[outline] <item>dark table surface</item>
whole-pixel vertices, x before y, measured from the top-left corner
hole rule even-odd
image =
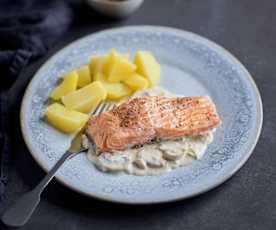
[[[84,197],[67,189],[54,180],[43,194],[41,202],[30,221],[23,229],[48,229],[64,229],[68,230],[83,229],[149,229],[153,230],[166,229],[195,229],[228,230],[237,229],[245,230],[276,229],[276,155],[275,151],[276,147],[276,106],[275,102],[276,92],[276,0],[269,0],[174,0],[146,0],[141,9],[128,19],[120,21],[108,20],[83,6],[76,9],[77,19],[70,29],[45,56],[25,69],[21,77],[26,80],[15,85],[14,98],[21,98],[22,90],[42,63],[55,52],[72,41],[82,36],[107,28],[127,25],[144,24],[160,25],[174,27],[194,32],[213,40],[227,49],[237,57],[248,69],[253,76],[260,90],[264,107],[264,123],[261,137],[251,157],[238,173],[225,183],[214,190],[192,199],[164,205],[148,206],[125,206],[112,204]],[[18,121],[19,105],[14,108],[14,140],[13,163],[10,173],[10,180],[6,192],[6,199],[1,208],[0,212],[21,193],[31,188],[43,177],[44,173],[34,161],[25,146],[20,133]]]

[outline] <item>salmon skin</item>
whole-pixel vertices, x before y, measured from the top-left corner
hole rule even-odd
[[[206,96],[180,97],[147,96],[131,99],[125,102],[111,110],[103,113],[97,116],[93,116],[88,120],[87,133],[101,152],[111,152],[117,150],[123,150],[138,145],[142,145],[156,139],[177,139],[188,135],[192,135],[207,131],[217,127],[220,123],[220,119],[216,111],[216,108],[210,97]]]

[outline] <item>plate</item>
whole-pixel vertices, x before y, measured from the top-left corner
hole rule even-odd
[[[216,104],[223,123],[217,130],[213,142],[202,159],[194,162],[190,165],[178,168],[168,173],[157,176],[136,176],[123,173],[105,173],[96,169],[92,163],[88,161],[85,154],[80,155],[65,163],[55,177],[66,186],[85,195],[110,201],[131,204],[146,204],[166,202],[182,199],[194,196],[209,190],[222,183],[234,174],[246,161],[253,151],[259,136],[262,124],[262,104],[258,90],[251,76],[239,61],[223,48],[208,40],[192,33],[170,28],[151,26],[135,26],[112,29],[90,35],[78,40],[61,50],[46,62],[37,72],[30,83],[25,93],[21,109],[21,127],[25,141],[33,157],[44,170],[49,171],[68,147],[72,137],[61,133],[43,121],[43,115],[49,94],[62,74],[87,62],[90,56],[96,54],[104,54],[114,47],[122,52],[128,52],[132,54],[139,49],[151,50],[162,65],[162,76],[161,85],[176,94],[191,95],[210,95]]]

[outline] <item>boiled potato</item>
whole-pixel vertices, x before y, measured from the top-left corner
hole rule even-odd
[[[128,60],[129,60],[130,56],[130,54],[128,53],[121,53],[117,51],[117,50],[113,48],[113,49],[110,50],[109,55],[113,53],[116,55],[120,56]]]
[[[107,92],[107,99],[113,100],[117,100],[122,98],[123,97],[128,96],[132,93],[131,89],[122,83],[112,83],[108,82],[106,77],[104,74],[100,73],[99,73],[94,76],[94,78],[95,80],[100,81],[103,85]]]
[[[103,84],[105,88],[107,91],[107,99],[113,100],[117,100],[130,95],[132,92],[132,91],[129,87],[122,83],[118,83],[119,82],[115,83],[105,83]]]
[[[102,100],[106,99],[107,93],[105,88],[101,82],[100,81],[96,81],[94,82],[89,84],[84,87],[69,94],[63,97],[62,96],[62,101],[65,106],[66,107],[70,109],[76,110],[80,112],[85,112],[83,113],[89,112],[95,108]]]
[[[127,78],[124,82],[128,87],[135,91],[138,90],[142,90],[147,88],[149,84],[148,80],[143,77],[140,75],[136,73]]]
[[[125,58],[117,52],[115,51],[111,51],[111,52],[109,55],[104,67],[104,73],[107,77],[107,80],[112,83],[119,82],[124,80],[134,73],[136,69],[136,66]]]
[[[90,62],[89,67],[90,65],[90,71],[92,76],[94,76],[98,73],[103,73],[103,71],[105,64],[108,59],[109,55],[100,55],[96,56],[92,56]],[[111,52],[113,52],[117,55],[121,55],[123,57],[128,60],[130,55],[127,53],[121,54],[119,53],[114,49],[113,48]]]
[[[137,68],[137,73],[145,77],[149,82],[149,86],[151,87],[155,86],[159,83],[160,79],[160,64],[159,64],[151,53],[147,51],[138,51],[135,56],[134,60],[134,64],[136,64]]]
[[[62,96],[66,95],[76,90],[78,81],[78,75],[76,71],[72,71],[70,72],[64,76],[62,83],[58,86],[51,92],[50,97],[51,98],[55,100],[59,100]]]
[[[100,56],[94,56],[91,58],[89,66],[90,66],[90,71],[92,78],[95,74],[99,73],[102,73],[103,71],[104,66],[108,58],[108,56],[106,55],[102,55]],[[93,80],[95,80],[94,78]]]
[[[93,79],[95,80],[93,81],[99,81],[103,83],[107,82],[107,80],[106,76],[102,73],[98,73],[96,74],[95,74]]]
[[[123,57],[128,60],[130,59],[130,54],[128,53],[123,53],[122,56]]]
[[[55,103],[47,107],[45,115],[48,122],[55,127],[60,130],[66,133],[70,133],[74,132],[83,127],[86,123],[89,117],[87,114],[82,113],[72,110],[66,108],[62,105],[58,103]]]
[[[78,70],[77,68],[78,77],[79,75],[77,86],[79,87],[83,87],[88,84],[91,83],[91,77],[90,70],[88,65],[83,65],[85,66],[81,66]]]

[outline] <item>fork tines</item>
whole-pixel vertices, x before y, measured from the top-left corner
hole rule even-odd
[[[109,103],[105,102],[101,102],[101,104],[100,102],[92,113],[91,115],[97,115],[109,110],[110,110],[115,107],[115,104],[110,102]]]

